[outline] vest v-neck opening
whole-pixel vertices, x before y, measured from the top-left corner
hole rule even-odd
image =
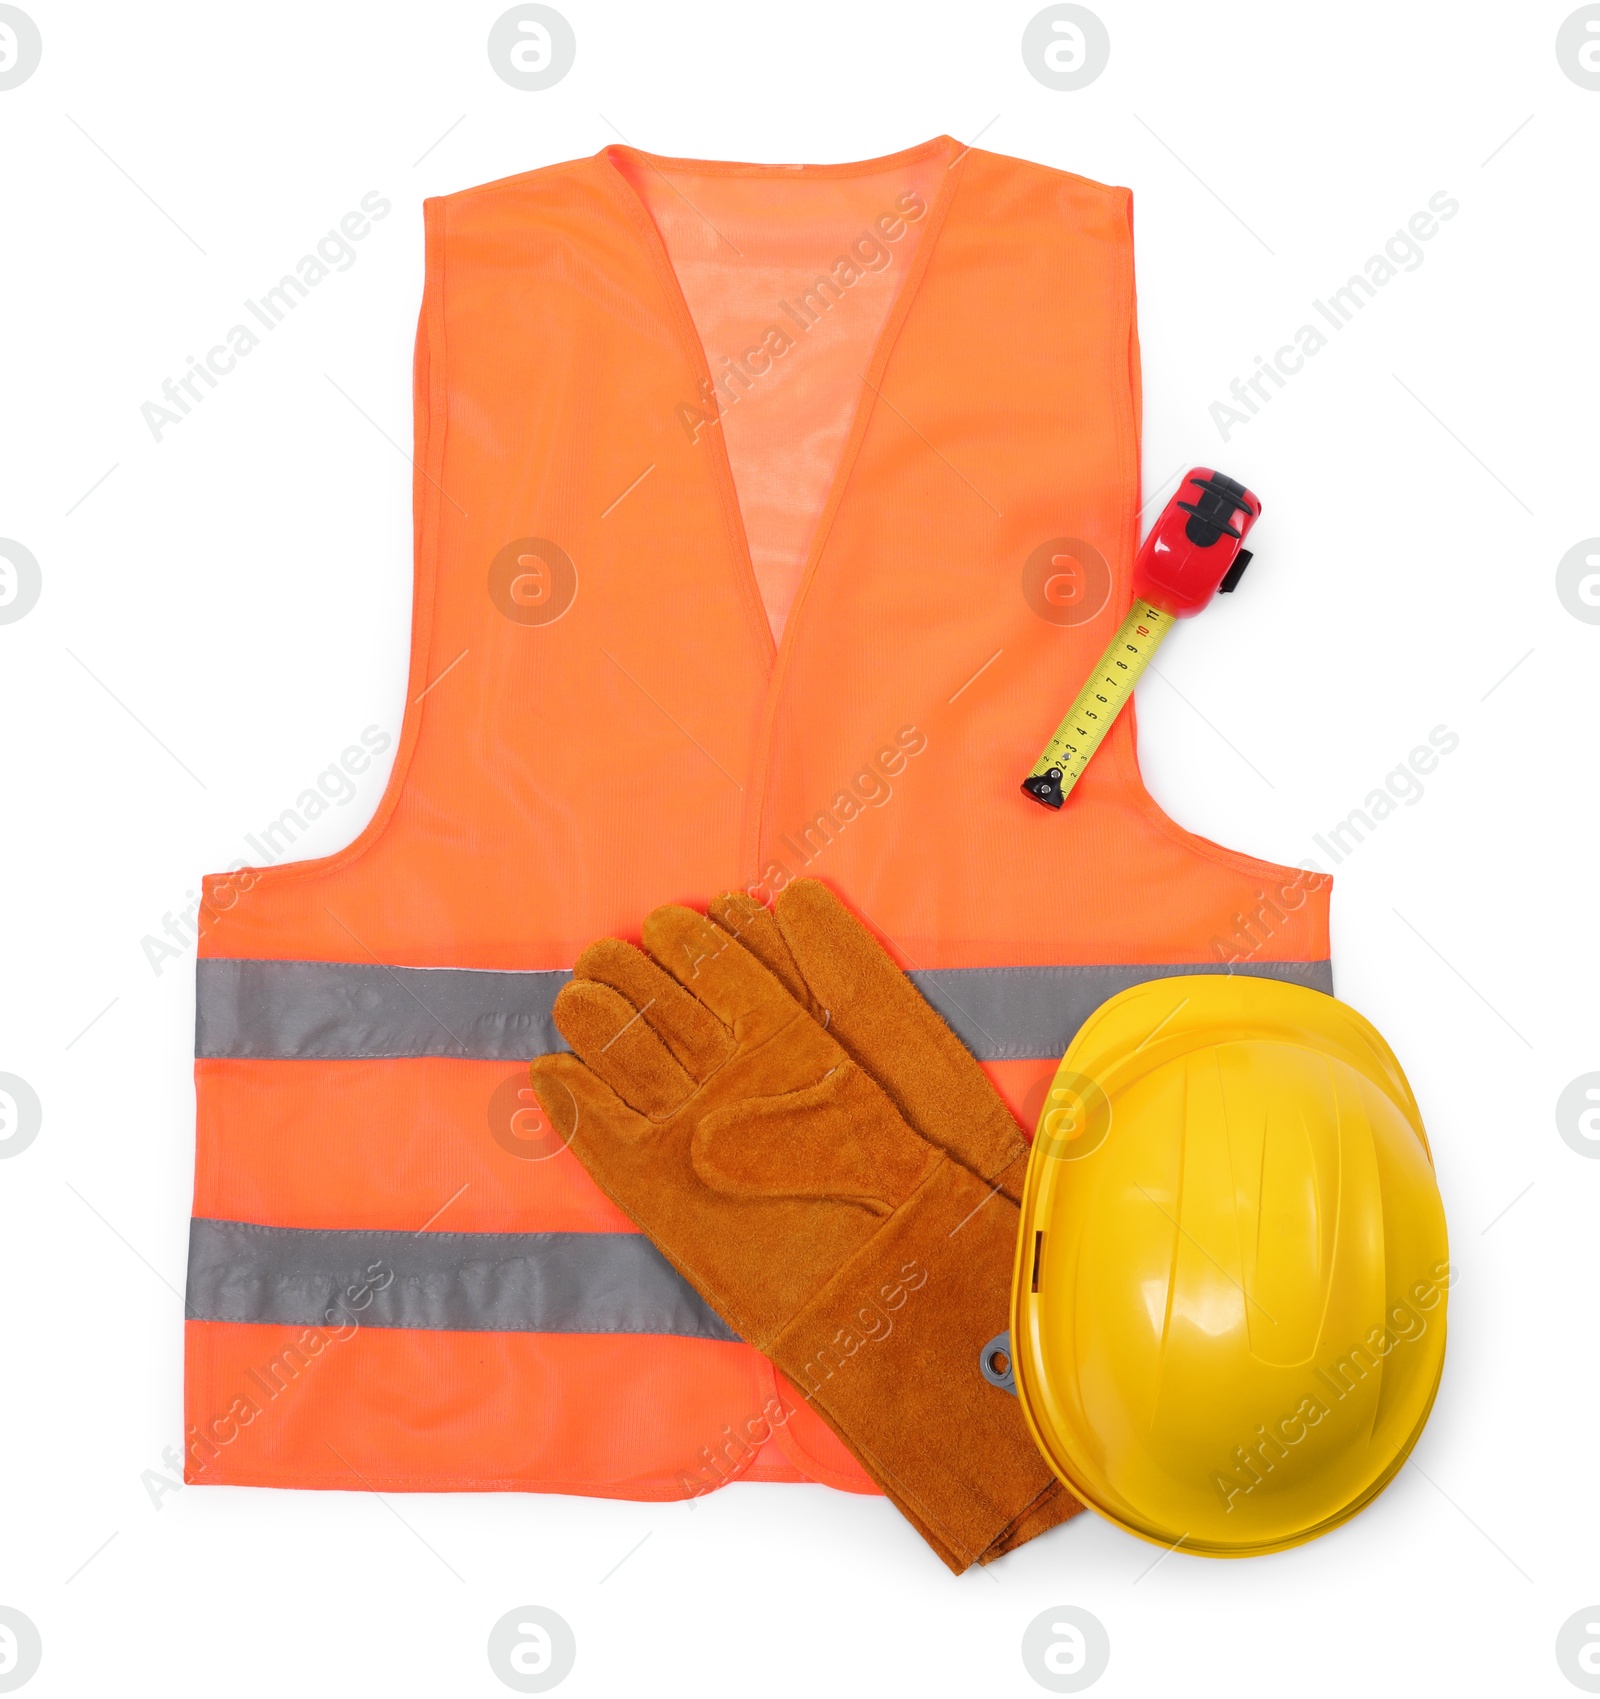
[[[663,158],[620,146],[603,153],[630,191],[697,366],[697,387],[676,405],[677,427],[719,461],[733,504],[733,542],[776,649],[814,558],[822,524],[849,475],[855,426],[911,301],[961,149],[941,136],[898,155],[842,165],[755,165]]]

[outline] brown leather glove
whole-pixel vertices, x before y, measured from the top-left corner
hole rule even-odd
[[[730,897],[713,911],[744,938],[685,908],[662,907],[644,922],[645,954],[611,938],[586,950],[555,1006],[555,1020],[576,1054],[537,1059],[532,1080],[544,1106],[599,1184],[740,1335],[773,1358],[954,1571],[996,1556],[1078,1510],[1036,1451],[1015,1398],[981,1377],[979,1352],[1006,1325],[1024,1142],[976,1063],[869,936],[821,887],[806,881],[783,893],[774,918]]]
[[[724,895],[711,903],[710,917],[756,955],[857,1063],[879,1081],[914,1130],[1018,1203],[1030,1152],[1016,1122],[966,1046],[841,901],[816,879],[791,882],[768,909],[743,892]]]

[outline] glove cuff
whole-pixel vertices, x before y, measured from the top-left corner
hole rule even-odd
[[[877,1232],[763,1347],[955,1573],[1013,1546],[1069,1515],[1052,1489],[1057,1484],[1027,1429],[1018,1398],[986,1381],[979,1367],[982,1349],[1006,1326],[1018,1216],[1017,1207],[1002,1191],[946,1158]]]

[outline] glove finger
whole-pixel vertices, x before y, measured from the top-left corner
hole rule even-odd
[[[925,1022],[930,1015],[942,1030],[949,1031],[862,922],[820,880],[806,879],[791,882],[777,897],[772,915],[793,961],[818,999],[859,1026],[861,1012],[868,1004],[893,1010],[898,1016]]]
[[[705,1004],[742,1043],[758,1043],[805,1013],[774,975],[730,935],[705,916],[680,906],[667,904],[648,915],[643,926],[643,944],[650,954],[691,993]]]
[[[552,1008],[557,1029],[591,1070],[637,1113],[658,1120],[675,1113],[696,1089],[695,1083],[630,1001],[610,986],[590,979],[573,979],[560,991]]]
[[[688,992],[644,952],[614,938],[604,938],[589,946],[580,956],[574,968],[574,978],[604,983],[617,991],[634,1007],[694,1080],[703,1081],[727,1060],[734,1048],[733,1037],[711,1011]]]
[[[621,1129],[645,1133],[650,1125],[624,1102],[574,1054],[553,1053],[534,1058],[530,1065],[530,1080],[543,1114],[563,1144],[572,1148],[589,1167],[593,1153],[603,1159],[608,1140],[614,1140]]]
[[[816,1002],[772,912],[744,891],[727,892],[713,899],[708,910],[710,918],[742,944],[781,982],[792,997],[818,1019],[822,1019],[823,1011]]]
[[[912,1127],[986,1181],[999,1182],[1009,1197],[1017,1195],[1019,1174],[1005,1174],[1027,1151],[1020,1128],[973,1055],[864,925],[821,882],[805,878],[786,885],[774,904],[774,916],[791,954],[817,1001],[829,1011],[829,1030],[849,1055],[880,1082]]]

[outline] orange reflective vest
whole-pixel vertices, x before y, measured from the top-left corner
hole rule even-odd
[[[601,934],[633,938],[651,907],[743,886],[763,898],[800,873],[825,878],[858,910],[946,1015],[1029,1125],[1058,1058],[1086,1013],[1134,980],[1232,966],[1328,988],[1326,880],[1251,859],[1181,830],[1144,791],[1128,711],[1060,816],[1024,797],[1018,781],[1127,606],[1139,506],[1139,385],[1128,192],[940,139],[893,157],[838,167],[772,167],[669,160],[619,148],[426,203],[427,270],[415,359],[415,603],[409,691],[393,773],[375,817],[351,846],[325,859],[208,877],[198,978],[198,1148],[186,1327],[189,1479],[284,1486],[550,1490],[648,1499],[689,1496],[738,1475],[872,1489],[835,1437],[630,1227],[541,1121],[525,1060],[560,1043],[548,1011],[578,951]]]

